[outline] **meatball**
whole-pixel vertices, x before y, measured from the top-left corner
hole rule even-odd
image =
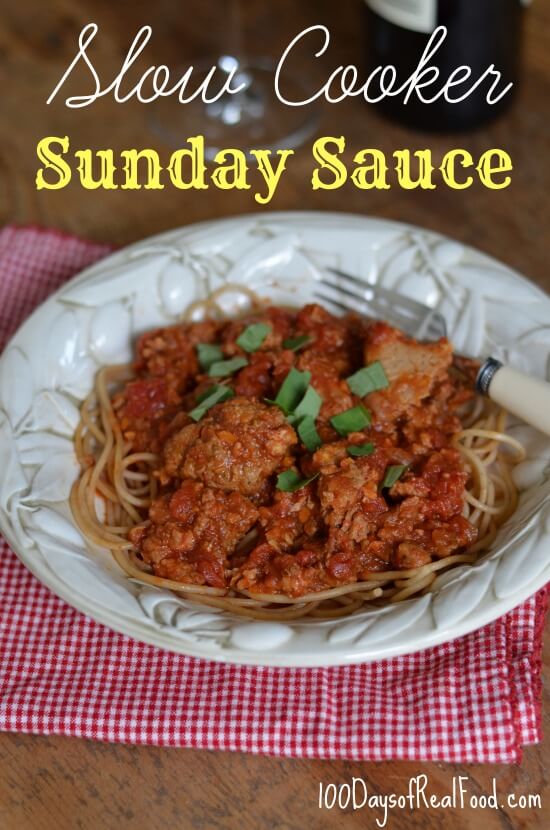
[[[190,424],[172,436],[166,443],[164,457],[165,466],[161,474],[161,481],[176,477],[199,480],[212,487],[238,491],[243,494],[251,496],[261,492],[266,480],[279,466],[292,446],[297,443],[297,435],[278,408],[268,406],[255,400],[242,397],[236,397],[226,402],[219,404],[198,424]]]

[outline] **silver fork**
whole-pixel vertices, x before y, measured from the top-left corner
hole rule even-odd
[[[335,268],[326,269],[337,279],[331,279],[324,273],[319,283],[326,291],[318,289],[314,292],[317,298],[336,311],[357,312],[375,319],[382,319],[398,327],[410,336],[422,341],[435,341],[446,336],[447,329],[445,319],[438,311],[410,298]],[[508,411],[550,436],[550,384],[506,366],[494,358],[488,357],[480,366],[475,385],[478,392],[489,397]]]
[[[324,277],[320,281],[321,285],[336,292],[337,297],[325,295],[318,291],[317,296],[325,302],[345,311],[361,311],[366,316],[385,320],[393,323],[410,336],[418,340],[438,340],[442,337],[446,337],[447,332],[445,319],[439,312],[417,301],[381,286],[371,284],[354,276],[335,268],[327,269],[339,278],[340,282],[332,282]],[[356,308],[358,302],[361,308]],[[337,298],[342,297],[345,301]]]

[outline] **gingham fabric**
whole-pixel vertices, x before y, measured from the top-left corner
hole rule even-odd
[[[462,639],[413,655],[362,665],[323,669],[289,669],[242,667],[175,655],[115,633],[80,614],[48,591],[23,566],[0,538],[0,728],[7,731],[69,735],[107,741],[245,751],[285,756],[367,760],[402,759],[490,762],[519,762],[523,745],[540,741],[541,637],[547,601],[546,589],[497,621]],[[0,345],[37,303],[68,277],[106,253],[108,248],[37,228],[7,228],[0,232]]]

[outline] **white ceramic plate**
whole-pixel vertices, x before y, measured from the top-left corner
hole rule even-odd
[[[80,274],[42,305],[20,329],[0,358],[0,528],[24,564],[48,587],[73,606],[114,630],[173,651],[211,659],[263,665],[304,666],[345,664],[408,653],[449,640],[482,626],[521,602],[550,579],[550,440],[520,424],[512,429],[528,446],[528,458],[514,473],[523,491],[520,508],[500,533],[491,551],[473,566],[459,567],[439,577],[435,592],[391,607],[366,609],[344,620],[271,623],[248,621],[179,598],[169,592],[137,584],[123,575],[107,552],[89,550],[72,519],[67,499],[77,468],[70,439],[78,419],[78,408],[100,365],[130,360],[133,336],[146,329],[175,322],[187,305],[225,283],[243,283],[277,303],[302,304],[313,299],[313,289],[324,265],[336,266],[400,291],[433,306],[437,304],[447,319],[450,338],[458,351],[491,355],[550,380],[550,298],[507,267],[461,244],[410,226],[344,214],[287,213],[258,215],[191,226],[145,240],[111,256]],[[226,298],[229,310],[243,308],[247,298],[237,291]]]

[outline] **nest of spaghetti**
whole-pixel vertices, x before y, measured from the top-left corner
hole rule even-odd
[[[82,472],[70,495],[74,518],[91,544],[108,548],[130,578],[176,592],[183,597],[254,619],[334,618],[349,615],[364,606],[398,602],[431,591],[438,574],[459,565],[473,564],[492,543],[502,523],[516,510],[518,496],[512,475],[513,466],[525,457],[523,446],[506,432],[506,414],[473,392],[477,363],[455,356],[448,340],[421,344],[383,321],[366,320],[353,314],[336,318],[318,304],[292,309],[262,305],[252,296],[253,310],[240,319],[225,319],[218,294],[190,308],[189,320],[140,336],[133,365],[103,367],[83,405],[74,443]]]

